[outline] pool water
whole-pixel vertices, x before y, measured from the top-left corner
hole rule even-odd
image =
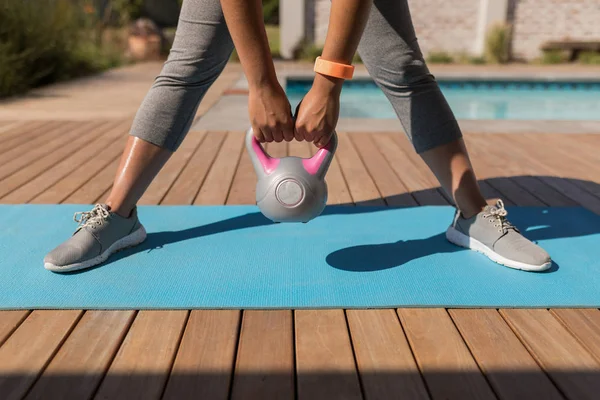
[[[600,120],[600,82],[571,82],[495,81],[442,81],[437,82],[458,119],[486,120]],[[381,90],[370,80],[355,80],[345,82],[341,97],[340,117],[349,118],[372,118],[381,119],[396,118],[395,112]],[[293,110],[310,88],[312,82],[307,80],[288,80],[286,90]]]

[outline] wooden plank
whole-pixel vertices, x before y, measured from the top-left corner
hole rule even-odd
[[[0,148],[0,155],[2,155],[6,152],[11,151],[17,146],[21,146],[25,143],[50,131],[60,124],[58,121],[32,121],[21,124],[8,132],[5,132],[0,140],[1,145]]]
[[[19,121],[8,125],[0,126],[0,144],[4,143],[15,138],[23,135],[31,131],[32,128],[43,126],[44,123],[48,123],[50,121],[27,121]]]
[[[275,158],[282,158],[287,156],[288,154],[288,142],[284,142],[279,143],[275,142],[267,143],[264,144],[265,151],[271,156]]]
[[[219,152],[219,151],[227,134],[220,132],[208,132],[206,136],[194,154],[164,198],[161,203],[170,205],[179,204],[192,204],[194,199],[198,193],[214,160]]]
[[[331,400],[340,399],[349,400],[362,398],[360,385],[357,374],[352,347],[343,310],[296,310],[295,315],[297,386],[298,399],[303,400]]]
[[[563,398],[559,392],[496,310],[492,309],[454,309],[449,312],[455,324],[481,369],[484,373],[500,399],[554,399],[559,400]]]
[[[0,121],[0,141],[1,141],[4,134],[4,133],[14,129],[17,127],[22,125],[24,123],[21,121]]]
[[[244,311],[232,390],[232,399],[286,399],[294,399],[294,359],[293,316],[291,310],[249,310]]]
[[[445,309],[418,309],[398,309],[397,311],[418,364],[433,399],[494,399],[495,397],[493,393],[448,314]]]
[[[244,150],[242,153],[239,164],[232,182],[231,189],[226,200],[228,204],[238,205],[243,204],[256,204],[256,192],[255,194],[257,177],[248,153]]]
[[[572,199],[591,211],[600,214],[600,199],[596,197],[572,182],[571,180],[559,176],[563,174],[564,166],[554,166],[555,163],[545,165],[542,161],[545,157],[541,151],[535,147],[528,148],[524,145],[517,145],[522,142],[517,138],[512,139],[498,134],[499,145],[513,146],[513,140],[516,144],[512,152],[513,162],[527,163],[530,168],[535,168],[536,174],[541,181],[557,190],[567,197]]]
[[[598,376],[600,365],[592,356],[549,311],[542,309],[507,309],[499,311],[532,355],[567,397],[571,399],[597,399],[600,388],[600,380]]]
[[[419,204],[424,205],[448,205],[449,203],[436,188],[438,184],[433,184],[427,172],[427,168],[417,167],[409,161],[406,154],[400,148],[397,141],[394,140],[392,135],[386,134],[378,134],[373,137],[376,145],[385,158],[392,169],[410,192]]]
[[[496,170],[496,176],[501,175],[510,176],[510,178],[497,183],[506,185],[502,189],[508,191],[525,191],[530,193],[538,199],[547,204],[559,202],[566,206],[575,205],[576,203],[559,192],[536,177],[530,175],[536,175],[537,171],[530,161],[531,155],[523,156],[520,151],[523,147],[512,142],[508,143],[498,142],[503,140],[503,135],[492,135],[487,141],[482,137],[473,136],[473,142],[476,144],[475,149],[482,145],[486,146],[482,156],[478,158],[488,163],[493,163],[497,165]],[[516,201],[523,205],[527,202],[532,203],[527,199],[523,200],[519,197]],[[507,159],[512,160],[512,162],[506,163]],[[518,149],[514,148],[518,145]],[[490,157],[490,153],[494,154]]]
[[[58,125],[50,132],[41,131],[34,140],[29,140],[17,147],[0,155],[0,179],[3,179],[17,171],[26,167],[37,160],[53,151],[57,148],[64,145],[78,136],[81,129],[81,124],[68,123],[63,125]],[[75,131],[68,131],[72,129]]]
[[[373,134],[357,134],[350,135],[351,139],[365,166],[383,198],[386,204],[390,206],[417,206],[418,204],[404,184],[393,171],[383,157],[377,148],[372,138]]]
[[[327,205],[354,205],[347,182],[346,181],[342,172],[339,161],[339,157],[335,155],[331,163],[325,179],[328,187],[328,194]]]
[[[98,126],[93,130],[94,134],[89,140],[89,145],[73,153],[66,156],[48,168],[36,177],[31,179],[21,186],[5,196],[2,200],[2,202],[16,204],[29,202],[33,198],[58,181],[72,172],[74,168],[78,168],[92,157],[98,154],[98,149],[102,149],[108,146],[114,142],[117,136],[122,132],[108,129],[112,124],[107,124],[102,126]]]
[[[405,135],[395,133],[389,135],[397,144],[411,164],[420,170],[423,176],[428,182],[428,187],[436,188],[436,191],[445,199],[448,204],[452,204],[452,200],[441,187],[436,177],[424,161],[419,154],[417,154],[412,144]]]
[[[71,331],[81,316],[83,311],[71,310],[62,310],[58,311],[33,311],[27,318],[0,348],[0,397],[4,400],[21,399],[26,393],[53,356],[58,348]]]
[[[173,362],[188,315],[187,311],[161,311],[150,310],[139,312],[104,378],[94,398],[101,399],[157,399],[161,396]]]
[[[565,178],[577,178],[569,180],[575,185],[594,195],[595,197],[600,198],[600,169],[599,165],[600,157],[597,152],[597,148],[587,144],[579,139],[584,135],[568,135],[548,134],[543,136],[546,144],[543,154],[540,156],[546,165],[557,167],[551,160],[562,159],[561,168],[556,171],[557,176]],[[537,147],[538,135],[524,135],[523,140],[527,140],[531,147]]]
[[[181,173],[183,169],[193,155],[205,136],[206,132],[202,131],[194,131],[189,133],[178,150],[174,153],[154,179],[144,194],[137,203],[141,205],[152,204],[159,204],[170,188]]]
[[[241,312],[236,310],[192,310],[166,388],[163,400],[203,399],[220,400],[228,399],[231,375],[235,361],[235,355],[238,338]]]
[[[327,205],[336,205],[353,206],[355,205],[353,201],[346,181],[341,169],[337,155],[335,154],[325,178],[328,188],[328,194]],[[314,156],[318,149],[312,143],[304,142],[309,152],[308,157]]]
[[[114,162],[118,162],[126,143],[126,138],[121,138],[110,145],[103,150],[97,155],[79,167],[31,200],[30,203],[39,204],[53,204],[62,202],[71,195],[88,182],[95,179],[102,171]]]
[[[523,187],[517,184],[514,180],[507,177],[521,173],[514,162],[507,162],[511,157],[510,148],[500,146],[495,143],[497,136],[485,134],[487,136],[477,135],[471,135],[469,141],[475,172],[480,179],[483,178],[491,186],[503,195],[502,198],[508,199],[511,203],[518,204],[522,206],[544,206],[546,204]],[[506,149],[506,153],[502,152]]]
[[[348,134],[341,132],[338,136],[339,144],[337,150],[337,156],[342,172],[347,179],[347,183],[354,203],[371,206],[383,206],[385,204],[377,188],[353,144]]]
[[[86,399],[92,396],[116,353],[135,315],[135,311],[87,311],[83,316],[71,334],[60,348],[57,353],[25,399]]]
[[[309,143],[304,141],[301,142],[294,140],[289,142],[288,149],[289,156],[304,158],[310,158],[312,155],[311,147],[315,147]]]
[[[229,132],[202,186],[193,204],[223,204],[227,198],[233,177],[235,173],[244,143],[245,133],[239,132]]]
[[[94,130],[94,125],[84,123],[80,125],[74,130],[60,137],[60,146],[44,156],[33,161],[25,168],[18,171],[0,181],[0,199],[9,193],[30,181],[62,160],[66,157],[76,153],[79,149],[90,143],[95,137],[91,134],[83,134],[90,129]],[[64,141],[68,141],[68,146]]]
[[[596,358],[600,363],[600,311],[597,309],[554,309],[549,311],[558,319],[559,319],[572,335],[577,338],[582,345],[586,348],[588,352]]]
[[[29,311],[25,310],[20,310],[16,311],[0,311],[0,347],[8,338],[19,326],[25,319],[29,315]]]
[[[385,310],[350,310],[346,312],[358,369],[366,399],[383,399],[401,398],[412,399],[430,399],[427,391],[396,313],[390,309]]]
[[[120,157],[119,157],[105,167],[90,180],[66,198],[63,202],[69,204],[90,204],[95,202],[111,187],[118,167],[120,162]]]

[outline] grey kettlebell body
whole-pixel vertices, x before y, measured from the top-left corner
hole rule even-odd
[[[337,145],[337,137],[335,131],[329,144],[320,150],[311,158],[306,159],[298,157],[273,158],[269,156],[255,138],[251,128],[246,135],[246,145],[258,178],[256,189],[256,202],[260,210],[266,217],[275,222],[307,222],[322,214],[327,201],[327,186],[324,178],[331,162]]]

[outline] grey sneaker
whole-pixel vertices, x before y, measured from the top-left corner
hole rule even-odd
[[[552,262],[547,252],[540,247],[524,237],[517,228],[512,225],[506,218],[507,214],[503,203],[500,199],[495,206],[486,206],[484,210],[472,218],[463,219],[458,210],[453,222],[446,232],[446,237],[451,243],[483,253],[492,260],[507,267],[530,271],[543,271],[550,268]]]
[[[146,231],[139,221],[136,208],[129,218],[124,218],[115,213],[111,212],[109,207],[104,204],[97,204],[91,211],[75,213],[74,220],[79,223],[78,228],[70,238],[46,255],[44,259],[44,268],[56,272],[62,272],[78,270],[88,268],[104,262],[110,255],[122,249],[134,246],[144,241],[146,237]]]

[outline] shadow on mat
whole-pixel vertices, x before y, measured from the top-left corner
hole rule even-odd
[[[44,374],[37,380],[30,374],[3,374],[0,378],[0,395],[7,395],[11,398],[52,399],[122,398],[203,399],[252,398],[275,399],[294,399],[297,392],[302,398],[345,399],[366,398],[389,399],[395,398],[418,399],[441,398],[465,399],[474,397],[481,398],[499,398],[542,399],[562,399],[561,391],[570,398],[594,398],[600,389],[600,371],[591,370],[573,371],[548,370],[497,371],[492,368],[485,373],[461,371],[427,371],[423,373],[399,371],[363,372],[359,374],[355,371],[345,373],[313,372],[304,372],[294,376],[293,369],[288,373],[269,372],[261,373],[228,372],[180,373],[144,373],[132,374],[114,373],[104,376],[98,373]]]
[[[432,237],[414,240],[353,247],[336,251],[327,257],[327,261],[332,267],[353,271],[371,271],[396,267],[416,258],[438,253],[451,253],[464,250],[448,243],[442,232]],[[502,187],[507,184],[514,185],[538,199],[542,205],[564,207],[582,207],[568,193],[575,193],[582,204],[600,213],[600,185],[595,182],[564,178],[540,176],[518,176],[507,178],[493,178],[482,181],[493,188]],[[235,230],[245,229],[274,224],[259,212],[255,212],[229,219],[178,231],[149,232],[145,242],[140,245],[113,255],[108,262],[112,262],[139,252],[157,250],[169,244]],[[555,225],[553,208],[542,208],[513,207],[509,211],[509,219],[528,238],[533,241],[557,238],[583,236],[600,233],[600,225],[582,224],[570,224],[566,227]],[[369,207],[375,204],[372,200],[366,202],[328,206],[322,215],[345,215],[382,212],[391,209],[387,207]],[[386,197],[387,204],[405,204],[408,197],[419,199],[422,204],[429,199],[440,199],[442,191],[439,187],[430,189]],[[546,194],[553,196],[547,200],[539,194],[539,187],[544,188]],[[453,215],[449,210],[448,217],[448,225],[452,221]],[[559,267],[555,265],[546,272],[556,271]],[[532,188],[532,184],[544,184]],[[519,203],[516,197],[512,202]],[[84,273],[76,271],[71,273]],[[407,206],[399,208],[411,208]]]

